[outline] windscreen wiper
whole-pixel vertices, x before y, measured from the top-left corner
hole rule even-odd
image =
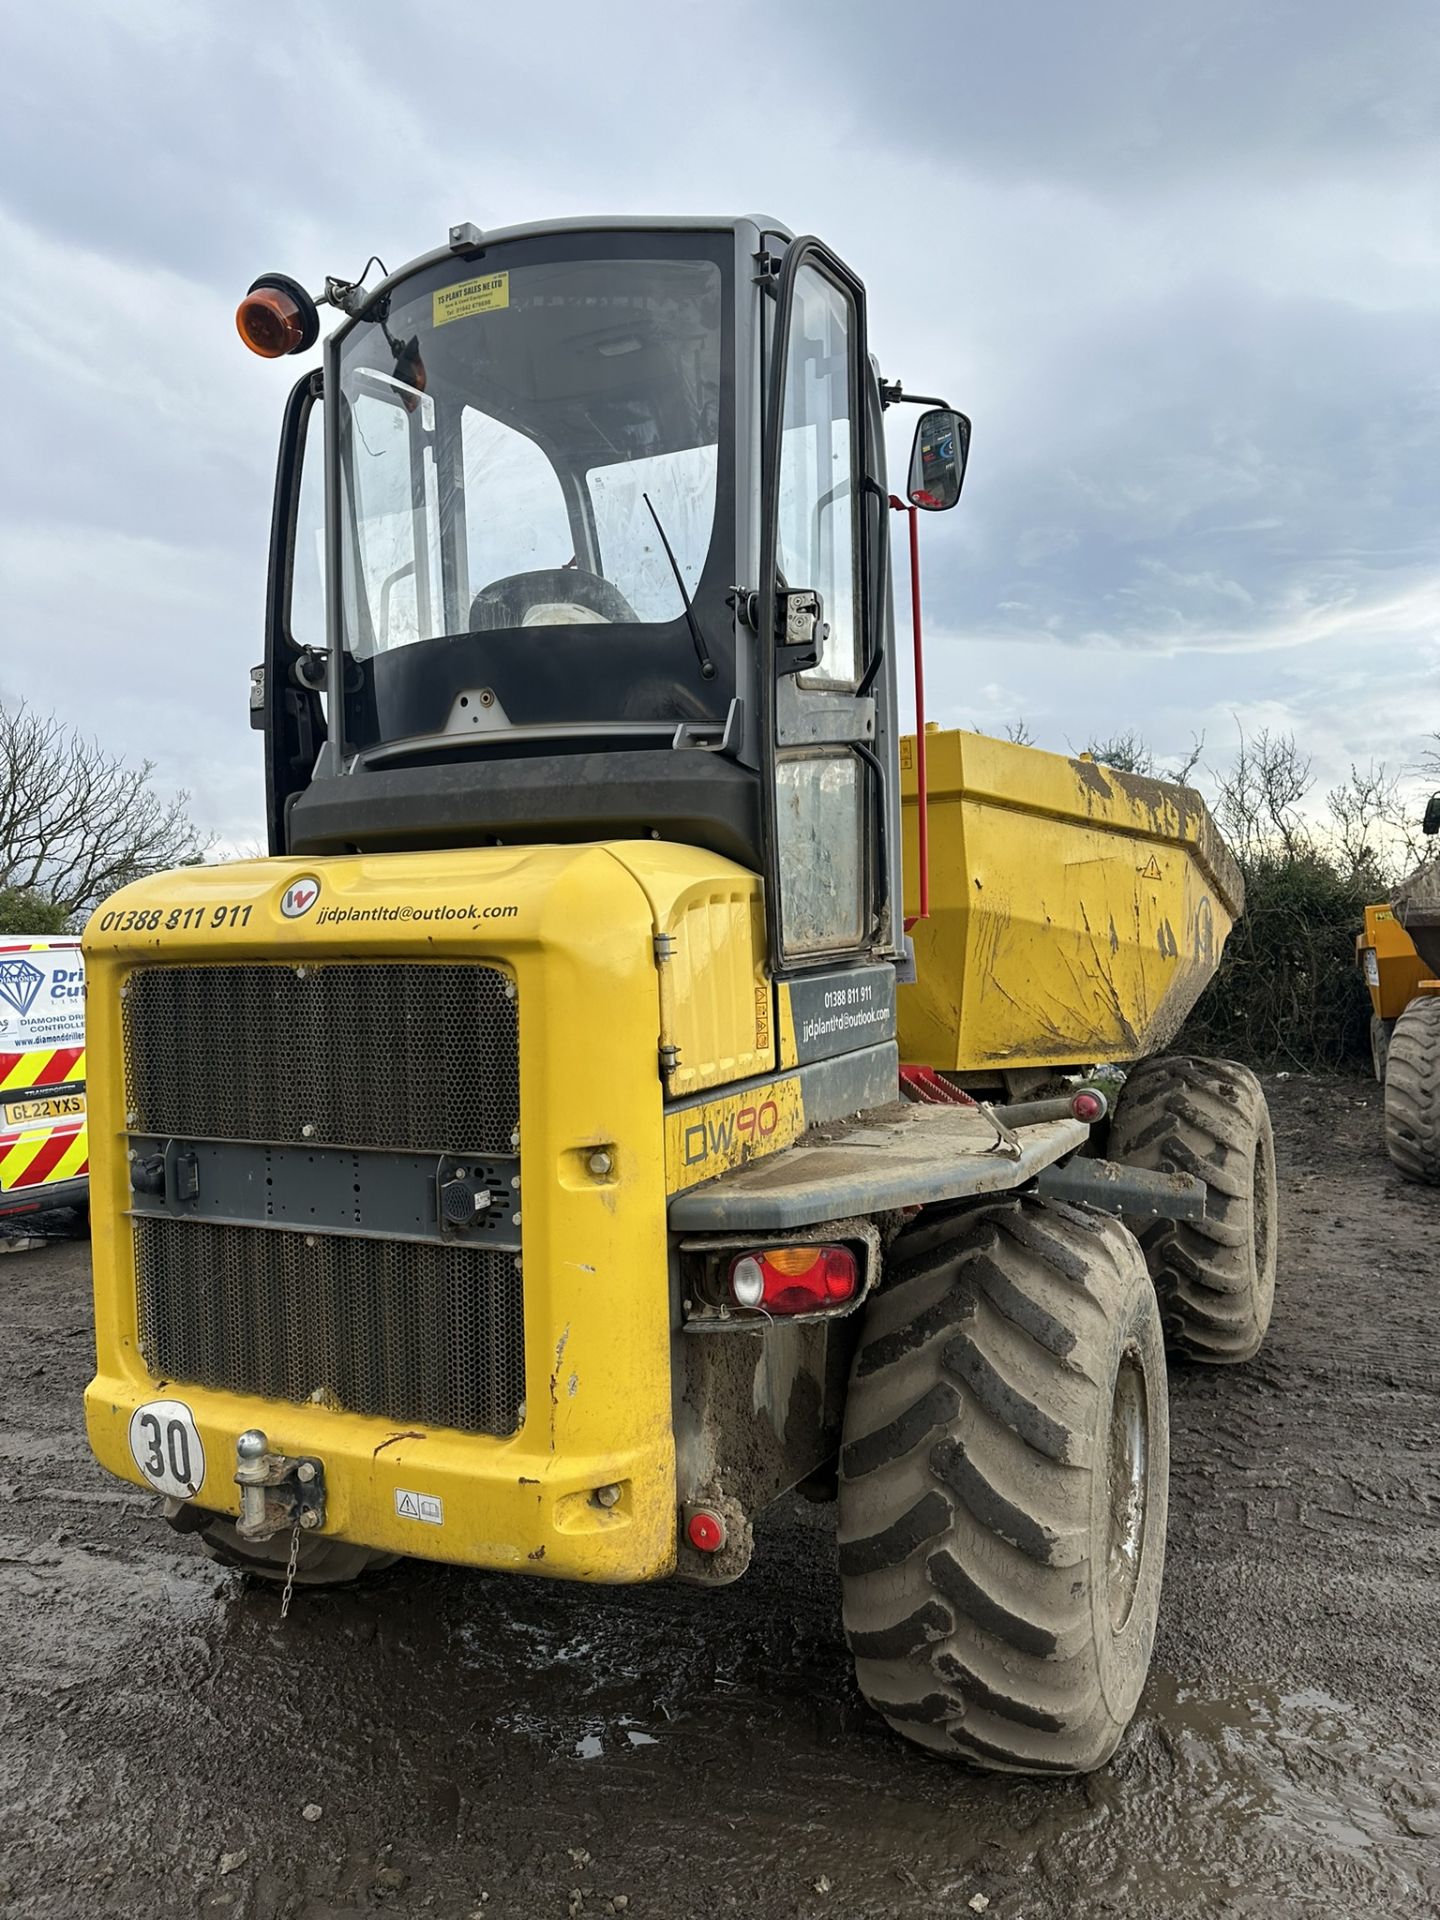
[[[682,574],[658,514],[647,492],[642,497],[653,520],[681,596],[687,622],[703,678],[709,680],[715,677],[716,670],[699,627]]]

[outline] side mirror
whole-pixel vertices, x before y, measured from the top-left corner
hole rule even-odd
[[[1422,823],[1422,831],[1427,837],[1440,833],[1440,792],[1431,796],[1427,804]]]
[[[960,496],[968,457],[971,429],[969,417],[949,409],[931,409],[922,414],[917,424],[907,482],[908,503],[924,510],[940,511],[955,506]]]

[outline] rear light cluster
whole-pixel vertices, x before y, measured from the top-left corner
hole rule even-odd
[[[806,1245],[786,1248],[772,1248],[740,1254],[731,1261],[728,1274],[728,1294],[737,1307],[779,1315],[794,1315],[823,1311],[854,1299],[859,1285],[859,1271],[854,1253],[839,1245]]]

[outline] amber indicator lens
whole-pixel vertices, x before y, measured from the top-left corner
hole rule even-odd
[[[319,338],[319,316],[314,299],[300,283],[281,273],[267,273],[254,280],[236,312],[237,329],[248,348],[261,357],[274,358],[311,348]]]
[[[250,350],[263,357],[279,357],[296,350],[303,342],[305,329],[303,316],[298,302],[280,288],[263,287],[246,295],[237,309],[236,322],[240,336]]]

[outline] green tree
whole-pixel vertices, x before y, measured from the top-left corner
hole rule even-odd
[[[68,928],[70,916],[66,909],[31,890],[13,887],[0,887],[0,936],[43,937],[64,933]]]

